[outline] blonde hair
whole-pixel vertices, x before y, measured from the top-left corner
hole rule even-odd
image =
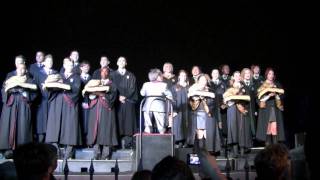
[[[253,73],[249,68],[243,68],[240,75],[241,75],[242,80],[244,80],[244,77],[245,71],[249,71],[250,73],[250,81],[252,79]]]

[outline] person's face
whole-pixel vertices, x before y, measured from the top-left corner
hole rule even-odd
[[[117,62],[118,68],[121,68],[119,69],[125,68],[125,67],[127,63],[126,64],[126,59],[122,57],[120,57]]]
[[[70,59],[74,62],[78,62],[79,58],[79,53],[77,51],[73,51],[72,53],[71,51]]]
[[[171,64],[164,64],[163,69],[164,73],[171,73],[172,72],[172,68]]]
[[[101,67],[107,67],[108,65],[108,59],[105,57],[101,57],[100,63]]]
[[[65,72],[67,73],[71,73],[73,68],[73,63],[69,61],[68,61],[64,63]]]
[[[107,79],[109,72],[107,68],[103,68],[101,71],[101,75],[100,73],[102,79]]]
[[[178,77],[181,82],[185,82],[187,78],[187,76],[185,72],[180,72],[179,77]]]
[[[201,76],[198,82],[201,88],[204,88],[207,84],[207,78],[206,80],[205,76]]]
[[[18,56],[15,60],[16,66],[17,68],[19,64],[24,64],[25,63],[23,59],[19,57]]]
[[[44,64],[45,68],[50,69],[52,68],[53,64],[53,59],[51,58],[46,58],[44,62]]]
[[[223,74],[228,75],[230,73],[230,69],[228,65],[224,65],[222,69]]]
[[[244,75],[244,79],[246,80],[250,80],[251,78],[251,74],[250,70],[245,70]]]
[[[270,70],[267,75],[267,80],[272,81],[274,80],[274,71]]]
[[[80,71],[86,74],[89,72],[90,68],[91,67],[87,64],[85,64],[79,68],[82,70]]]
[[[213,80],[217,80],[219,77],[219,71],[217,70],[213,70],[211,75]]]
[[[192,75],[195,76],[196,76],[200,74],[200,70],[198,66],[196,66],[192,68]]]
[[[36,55],[36,59],[37,63],[40,63],[44,61],[44,54],[41,52],[37,52]]]
[[[25,75],[26,71],[26,66],[23,64],[18,64],[16,71],[17,75],[17,76],[21,76]]]
[[[260,74],[260,70],[259,66],[255,66],[253,69],[253,73],[256,74]]]
[[[240,73],[236,73],[235,72],[234,77],[235,82],[240,82],[241,81],[241,77]]]

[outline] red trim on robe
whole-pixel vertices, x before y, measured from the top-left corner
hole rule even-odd
[[[108,110],[109,111],[111,111],[111,109],[107,103],[105,99],[105,97],[101,96],[95,99],[90,102],[90,108],[92,108],[96,103],[97,105],[96,112],[96,116],[93,135],[94,139],[93,142],[95,143],[97,138],[97,134],[98,126],[100,122],[100,116],[101,108],[104,108]]]
[[[70,106],[68,107],[73,107],[75,105],[71,98],[67,95],[65,94],[63,94],[63,98],[65,102]]]

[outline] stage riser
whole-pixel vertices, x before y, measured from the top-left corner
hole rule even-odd
[[[68,176],[68,180],[88,180],[90,176],[86,174],[82,174],[84,175],[70,175]],[[102,175],[96,174],[98,175],[94,175],[93,178],[95,180],[114,180],[116,176],[112,175]],[[245,173],[243,172],[232,172],[234,173],[230,173],[231,178],[237,180],[237,179],[242,180],[246,179],[245,178]],[[124,174],[126,175],[121,174],[118,176],[118,180],[131,180],[133,174]],[[256,173],[254,172],[250,172],[249,175],[249,179],[252,180],[256,178]],[[55,177],[58,179],[64,179],[64,176],[62,175],[57,175],[56,173]],[[201,179],[197,173],[195,173],[194,176],[196,180],[201,180]]]
[[[94,162],[93,160],[94,171],[97,173],[110,173],[112,168],[115,166],[115,160],[95,160]],[[89,171],[91,161],[85,160],[68,160],[68,165],[70,173],[75,172],[81,172],[81,168],[87,168],[87,171]],[[132,172],[132,169],[133,161],[127,160],[118,160],[118,164],[120,172]],[[61,160],[58,160],[58,166],[56,170],[54,171],[57,173],[64,173],[65,161]]]
[[[111,159],[114,160],[118,159],[119,160],[132,160],[133,158],[133,150],[131,149],[121,149],[112,153],[112,155]],[[80,149],[75,151],[75,159],[80,160],[89,160],[93,159],[94,155],[94,150],[91,148],[88,148],[84,149]]]

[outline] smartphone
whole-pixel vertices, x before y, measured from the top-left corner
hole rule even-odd
[[[200,163],[200,162],[199,158],[197,154],[192,154],[194,153],[190,154],[187,154],[187,164],[190,165],[199,165]]]

